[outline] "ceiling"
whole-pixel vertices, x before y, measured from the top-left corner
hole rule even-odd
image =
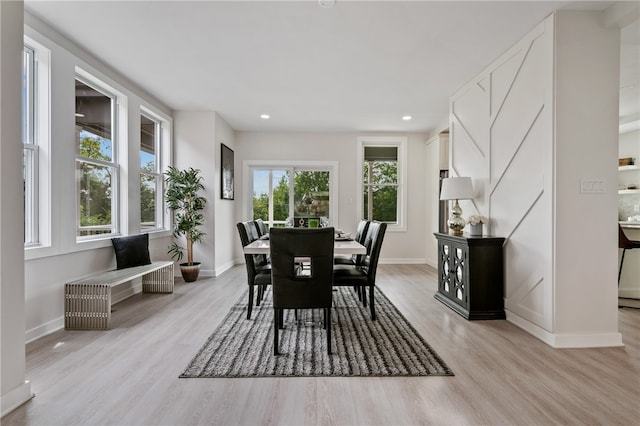
[[[439,132],[447,127],[449,96],[478,73],[557,8],[603,10],[614,2],[530,1],[465,2],[457,1],[336,1],[333,7],[324,8],[316,0],[294,1],[82,1],[26,1],[26,10],[109,65],[174,110],[208,110],[218,112],[234,129],[242,131],[366,131]],[[627,37],[636,46],[627,48],[636,63],[623,69],[627,93],[625,115],[638,115],[638,21]],[[259,118],[261,114],[270,114],[269,120]],[[412,120],[402,120],[403,115],[412,115]]]

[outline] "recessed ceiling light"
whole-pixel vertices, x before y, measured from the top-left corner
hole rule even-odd
[[[270,118],[271,117],[267,114],[263,114],[259,117],[262,119],[266,120]]]
[[[412,119],[412,116],[408,115],[404,115],[402,118],[402,120],[407,121]]]

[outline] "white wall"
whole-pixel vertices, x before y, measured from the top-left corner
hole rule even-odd
[[[434,268],[438,268],[438,250],[437,241],[433,233],[439,231],[439,218],[440,170],[448,170],[449,166],[448,147],[449,141],[449,137],[448,133],[443,133],[432,138],[426,141],[425,172],[425,211],[426,233],[425,239],[426,243],[426,263]]]
[[[132,182],[122,181],[120,188],[126,195],[120,210],[131,218],[122,229],[123,233],[134,234],[139,233],[139,187],[135,178],[139,173],[139,117],[141,104],[150,107],[171,124],[170,110],[103,63],[31,16],[26,13],[24,31],[26,35],[51,50],[51,106],[50,110],[51,130],[51,151],[50,190],[52,195],[51,212],[51,237],[50,244],[24,250],[25,291],[23,297],[26,304],[26,338],[29,342],[64,326],[64,284],[90,274],[115,268],[115,258],[110,238],[80,243],[76,241],[75,206],[75,164],[74,90],[75,67],[79,66],[126,96],[125,121],[134,128],[128,128],[128,144],[124,153],[125,160],[121,168],[123,177],[131,176]],[[169,259],[166,249],[170,241],[170,232],[163,231],[150,234],[150,255],[153,260]],[[139,279],[113,288],[112,299],[114,303],[141,290]],[[22,218],[12,224],[17,229],[22,230]],[[17,204],[21,204],[22,196],[20,191]]]
[[[0,167],[2,171],[0,175],[0,256],[0,368],[1,414],[5,414],[32,397],[30,384],[25,379],[25,338],[24,329],[25,321],[24,274],[23,229],[22,187],[22,150],[19,142],[21,138],[21,88],[22,75],[21,66],[23,23],[23,2],[0,2]]]
[[[357,177],[359,170],[356,164],[358,136],[408,136],[408,181],[407,220],[408,224],[406,232],[387,232],[381,254],[381,263],[425,263],[426,250],[425,245],[425,190],[426,174],[424,164],[426,134],[401,134],[341,133],[280,133],[236,132],[236,165],[240,166],[244,160],[339,161],[339,209],[337,222],[333,225],[348,232],[355,230],[358,221],[362,215],[354,209],[356,205]],[[239,203],[235,221],[248,220]],[[239,241],[236,237],[236,260],[241,263],[242,255]],[[241,177],[236,169],[236,193],[242,186]],[[237,196],[237,202],[241,203]]]
[[[617,304],[615,298],[615,228],[616,188],[610,185],[604,194],[580,194],[580,181],[584,178],[614,182],[617,117],[618,40],[615,29],[604,29],[601,24],[602,14],[595,12],[560,12],[549,17],[451,98],[451,141],[452,175],[473,177],[475,199],[461,204],[466,216],[477,212],[490,218],[488,232],[505,238],[505,306],[508,318],[554,347],[607,346],[622,344],[617,329]]]
[[[236,223],[236,206],[240,204],[239,195],[242,189],[235,182],[234,193],[234,200],[221,200],[221,162],[220,157],[221,149],[220,145],[223,144],[235,151],[235,130],[230,127],[219,114],[216,114],[215,135],[217,150],[214,172],[215,176],[215,241],[215,274],[219,275],[226,270],[233,266],[235,262],[235,256],[234,247],[238,238],[235,225]],[[237,176],[241,174],[241,167],[234,153],[234,181],[237,181]]]
[[[617,332],[617,184],[619,79],[619,52],[620,30],[614,27],[605,28],[602,24],[602,13],[560,11],[556,14],[555,29],[555,200],[555,277],[554,330],[559,342],[585,341],[585,335],[589,336],[594,344],[621,344],[621,338]],[[581,179],[598,179],[607,182],[605,193],[581,193]],[[580,161],[576,161],[576,152],[580,152]]]

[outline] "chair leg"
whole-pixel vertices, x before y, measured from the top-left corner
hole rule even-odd
[[[274,338],[273,345],[274,355],[279,355],[278,343],[279,339],[278,337],[279,331],[278,333],[279,327],[279,309],[275,308],[274,309]]]
[[[619,287],[621,275],[623,264],[625,254],[626,250],[626,248],[624,249],[623,250],[620,265],[619,269],[618,280],[618,287]]]
[[[362,286],[361,285],[360,289],[362,300],[363,307],[367,308],[367,302],[366,287]]]
[[[329,356],[332,352],[331,345],[331,308],[327,308],[323,311],[325,312],[324,318],[325,316],[325,323],[327,342],[327,349]]]
[[[369,286],[369,294],[370,292],[369,299],[371,315],[372,320],[376,320],[375,308],[374,303],[374,285],[370,285],[372,286]],[[363,292],[364,294],[364,290],[363,288]]]
[[[251,319],[252,308],[253,306],[254,286],[250,284],[249,287],[248,305],[247,314],[247,319]]]

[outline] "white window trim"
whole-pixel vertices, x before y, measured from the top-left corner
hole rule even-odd
[[[25,251],[32,251],[51,246],[51,219],[52,215],[51,202],[51,118],[51,75],[50,71],[51,57],[51,51],[43,45],[25,35],[23,44],[33,50],[35,63],[34,70],[34,125],[33,132],[34,144],[37,148],[36,152],[35,189],[36,195],[34,217],[35,225],[36,241],[25,246]]]
[[[364,160],[364,150],[365,146],[393,146],[398,148],[398,204],[399,210],[397,223],[388,223],[387,231],[392,232],[406,232],[407,228],[407,148],[408,138],[399,136],[362,136],[357,138],[357,157],[358,170],[356,196],[356,210],[361,217],[364,206],[363,194],[364,186],[362,169]]]
[[[284,170],[296,168],[307,170],[318,170],[330,172],[330,185],[331,196],[329,205],[330,219],[330,225],[339,228],[338,217],[339,183],[339,174],[338,161],[280,161],[258,160],[244,160],[242,163],[243,174],[242,185],[243,194],[245,194],[242,198],[242,206],[243,218],[253,218],[252,208],[253,186],[253,179],[251,179],[251,172],[255,169],[266,169],[271,168]]]
[[[127,164],[128,126],[126,100],[126,96],[92,74],[76,66],[75,78],[106,96],[111,97],[114,105],[112,112],[112,156],[111,163],[83,157],[77,154],[74,157],[76,162],[86,162],[112,168],[114,172],[111,181],[112,188],[111,223],[112,229],[111,233],[83,236],[78,236],[77,232],[79,228],[78,205],[78,189],[75,190],[76,195],[74,211],[76,215],[76,242],[80,243],[90,241],[108,239],[121,234],[121,217],[127,218],[127,202],[128,196],[126,189],[129,185],[124,185],[125,190],[121,191],[120,181],[128,182],[128,173],[122,171],[122,164]]]
[[[156,220],[160,221],[155,229],[149,229],[144,231],[150,233],[170,230],[171,218],[169,211],[165,208],[164,183],[164,174],[171,162],[171,121],[169,117],[161,113],[149,106],[140,105],[140,115],[143,115],[159,124],[159,133],[157,145],[156,159],[157,171],[159,175],[160,185],[157,189],[156,200]]]

